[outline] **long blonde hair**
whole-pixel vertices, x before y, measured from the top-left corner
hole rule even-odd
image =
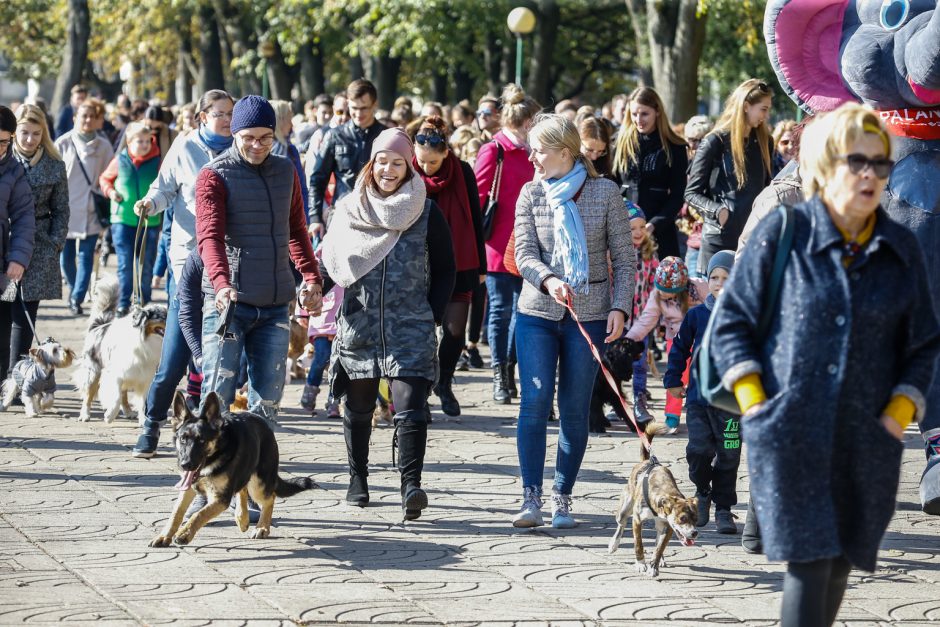
[[[292,114],[292,110],[290,102],[282,100],[271,100],[270,103],[275,112],[276,117],[275,130],[275,138],[280,143],[287,143],[287,138],[283,133],[281,129],[285,122],[291,118]]]
[[[753,78],[745,81],[735,89],[727,99],[724,110],[712,133],[729,132],[732,157],[738,189],[742,189],[747,182],[747,170],[745,160],[745,148],[751,129],[747,122],[746,105],[753,106],[763,100],[772,98],[772,93],[766,82]],[[765,123],[757,127],[757,136],[764,168],[769,177],[771,171],[770,145],[772,141],[770,127]]]
[[[56,148],[50,135],[45,114],[39,106],[31,104],[23,104],[16,110],[17,126],[21,124],[30,123],[40,126],[42,131],[41,146],[45,154],[58,161],[62,161],[61,155]]]
[[[667,165],[672,166],[671,154],[671,144],[685,146],[686,142],[673,130],[662,100],[658,93],[652,87],[639,87],[632,92],[628,98],[628,103],[623,125],[617,138],[612,165],[612,173],[619,174],[627,172],[632,164],[636,163],[639,153],[639,133],[629,112],[629,104],[634,103],[652,108],[659,114],[657,120],[657,129],[665,156]]]
[[[578,131],[573,122],[562,114],[546,113],[535,116],[534,124],[529,133],[530,141],[535,138],[543,147],[557,150],[568,149],[575,162],[580,161],[584,166],[590,178],[598,178],[599,176],[590,159],[585,158],[580,151],[581,141]]]

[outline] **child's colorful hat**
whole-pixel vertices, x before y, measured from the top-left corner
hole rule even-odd
[[[688,269],[684,261],[678,257],[670,256],[662,260],[656,271],[654,279],[654,287],[666,293],[673,294],[679,293],[687,289],[689,281],[689,274]]]
[[[637,219],[641,219],[646,220],[645,214],[641,208],[637,205],[628,199],[624,199],[625,208],[627,209],[630,220]]]

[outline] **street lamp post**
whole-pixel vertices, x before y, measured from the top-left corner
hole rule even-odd
[[[516,37],[516,83],[522,85],[523,51],[523,35],[531,33],[534,29],[536,20],[533,12],[529,9],[525,7],[517,7],[508,14],[507,21],[507,25],[509,29]]]
[[[259,44],[259,53],[264,61],[262,83],[262,97],[266,99],[270,99],[269,80],[269,60],[274,56],[275,52],[274,44],[270,40],[266,39]]]

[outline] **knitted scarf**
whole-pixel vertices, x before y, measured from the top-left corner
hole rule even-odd
[[[425,182],[416,172],[412,177],[390,196],[384,198],[358,180],[353,192],[342,197],[335,206],[328,230],[322,243],[323,262],[331,278],[344,288],[348,288],[374,268],[391,252],[402,234],[415,224],[422,214],[426,198]]]
[[[220,153],[228,149],[233,144],[233,135],[225,136],[214,133],[208,129],[205,125],[200,125],[197,131],[201,139],[209,149],[216,153]]]
[[[554,245],[552,255],[552,265],[561,265],[564,275],[564,280],[576,294],[589,294],[589,267],[586,237],[582,220],[574,198],[582,187],[587,177],[586,168],[577,160],[572,170],[562,177],[542,180],[549,206],[553,211]]]
[[[32,154],[27,154],[20,150],[19,146],[14,141],[13,145],[14,155],[21,164],[28,170],[36,166],[42,158],[45,149],[40,145]]]
[[[414,166],[425,182],[428,197],[433,198],[440,208],[450,228],[453,242],[457,272],[476,269],[480,267],[475,231],[471,215],[467,189],[460,160],[450,151],[438,171],[432,175],[424,174],[414,158]]]

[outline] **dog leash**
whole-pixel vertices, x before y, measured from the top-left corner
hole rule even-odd
[[[577,325],[582,335],[589,346],[593,356],[605,378],[608,384],[615,393],[627,416],[629,417],[634,429],[646,450],[651,452],[651,442],[636,421],[634,416],[627,406],[619,389],[614,378],[604,364],[599,351],[593,342],[574,310],[571,296],[569,295],[565,304],[566,309],[570,314]]]
[[[148,229],[145,218],[141,216],[139,218],[134,240],[134,252],[132,262],[133,281],[132,292],[133,302],[139,306],[143,306],[142,288],[141,283],[146,250],[146,233]],[[140,246],[139,251],[138,255],[138,246]]]
[[[19,295],[21,304],[27,321],[33,335],[33,342],[35,342],[37,346],[40,346],[36,329],[34,323],[26,306],[25,298],[22,287],[22,281],[17,281],[17,291]]]

